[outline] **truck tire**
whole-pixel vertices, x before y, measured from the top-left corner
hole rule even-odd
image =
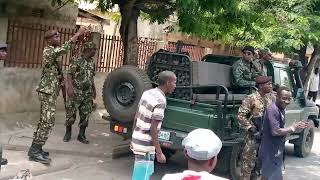
[[[146,73],[142,70],[134,66],[129,65],[125,65],[109,73],[104,83],[102,93],[104,105],[110,116],[112,118],[118,121],[125,123],[133,121],[137,108],[141,96],[144,91],[152,88],[151,82]]]
[[[298,138],[296,142],[294,145],[294,152],[295,156],[305,158],[303,157],[307,157],[310,154],[312,147],[314,139],[314,128],[313,126],[310,128],[308,128],[303,131],[300,135],[299,140]],[[312,123],[314,122],[312,121],[311,121]]]
[[[241,144],[236,144],[238,145],[234,145],[232,149],[230,161],[230,174],[232,178],[230,179],[237,180],[240,178],[240,160],[242,153],[242,148]]]

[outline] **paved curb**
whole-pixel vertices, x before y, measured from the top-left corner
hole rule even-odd
[[[38,176],[40,175],[52,173],[65,170],[69,169],[74,165],[69,161],[67,161],[67,162],[58,166],[54,166],[52,167],[48,166],[48,169],[42,170],[35,170],[31,172],[32,174],[32,176]],[[17,172],[14,174],[7,175],[5,176],[0,178],[0,180],[9,180],[13,178],[18,172]]]

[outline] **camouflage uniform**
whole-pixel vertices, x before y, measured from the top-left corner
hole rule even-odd
[[[64,43],[61,47],[57,47],[49,46],[45,47],[43,51],[43,59],[42,68],[43,66],[40,82],[36,90],[37,90],[41,106],[40,107],[40,120],[34,133],[34,143],[37,144],[44,145],[53,126],[54,126],[55,120],[56,100],[60,90],[60,85],[58,69],[58,65],[59,57],[64,54],[71,49],[72,45],[70,41]]]
[[[257,65],[258,65],[259,71],[260,71],[262,76],[267,76],[268,75],[267,72],[267,68],[266,64],[263,63],[263,60],[257,59],[255,60],[254,60]]]
[[[253,120],[256,119],[262,118],[265,108],[270,105],[275,98],[273,93],[269,93],[262,97],[258,91],[252,94],[251,94],[243,100],[242,104],[239,109],[238,116],[238,120],[240,127],[246,131],[245,136],[245,145],[242,153],[241,168],[241,173],[240,180],[249,180],[250,176],[254,179],[256,179],[257,173],[255,169],[254,170],[255,166],[257,154],[257,143],[255,137],[254,137],[248,133],[249,128],[254,127],[258,128],[255,124]]]
[[[93,58],[87,58],[82,55],[70,65],[70,72],[69,72],[72,77],[73,83],[73,88],[75,93],[74,97],[68,99],[66,103],[66,121],[65,126],[69,126],[73,125],[76,119],[76,114],[78,108],[79,112],[80,119],[79,126],[88,127],[88,119],[90,114],[94,109],[93,99],[94,93],[94,86],[95,64]]]
[[[255,86],[255,78],[259,76],[261,76],[261,72],[258,71],[254,68],[252,67],[254,66],[258,67],[258,65],[255,60],[253,62],[249,64],[244,61],[246,60],[241,59],[239,60],[233,64],[232,69],[234,70],[232,71],[233,77],[233,84],[236,86]]]

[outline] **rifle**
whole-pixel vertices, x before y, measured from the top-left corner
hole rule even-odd
[[[57,61],[57,66],[58,76],[60,76],[59,81],[62,93],[62,94],[64,101],[65,105],[66,103],[67,98],[66,93],[66,83],[64,81],[65,78],[63,76],[61,64],[60,66],[58,62]]]

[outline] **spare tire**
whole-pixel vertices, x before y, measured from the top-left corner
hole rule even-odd
[[[152,84],[146,73],[142,70],[134,66],[129,65],[125,65],[109,73],[104,83],[102,93],[104,105],[112,119],[125,123],[133,121],[137,108],[139,102],[142,94],[144,91],[152,88]]]

